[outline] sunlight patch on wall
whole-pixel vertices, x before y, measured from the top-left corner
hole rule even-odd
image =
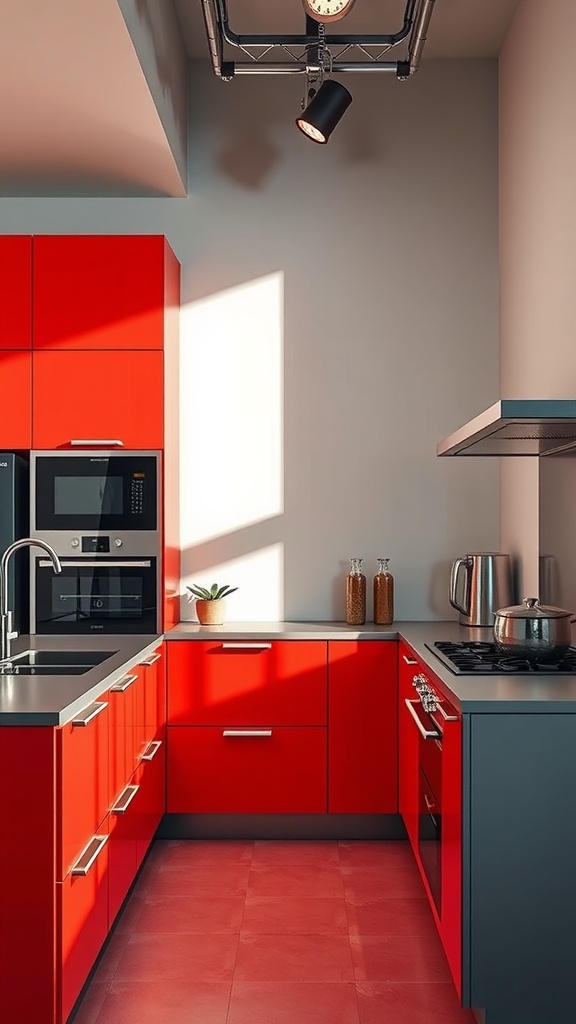
[[[180,406],[181,480],[181,542],[184,549],[280,514],[283,509],[283,273],[276,273],[183,307],[181,318]]]
[[[226,599],[226,620],[230,622],[282,621],[284,617],[284,544],[278,543],[235,559],[213,565],[208,569],[182,579],[182,589],[185,594],[185,585],[197,584],[209,588],[214,582],[238,587],[237,591]],[[182,618],[196,621],[194,602],[182,601]]]

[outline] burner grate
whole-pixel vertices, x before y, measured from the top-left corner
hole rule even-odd
[[[435,654],[455,674],[547,674],[576,673],[576,648],[570,648],[562,659],[555,663],[534,661],[502,653],[493,642],[481,641],[437,641],[432,645],[428,644],[424,645]]]

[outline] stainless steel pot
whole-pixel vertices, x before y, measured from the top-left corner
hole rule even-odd
[[[561,660],[571,644],[571,622],[576,620],[570,611],[551,606],[541,605],[537,598],[525,598],[521,604],[500,609],[495,613],[494,626],[494,637],[497,647],[506,654],[533,661],[554,663]]]

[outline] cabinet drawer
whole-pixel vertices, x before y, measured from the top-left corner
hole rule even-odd
[[[326,730],[320,727],[302,728],[275,728],[246,730],[229,728],[172,727],[167,730],[168,737],[167,786],[168,790],[167,809],[169,813],[272,813],[326,813]],[[251,731],[259,735],[232,735]]]
[[[57,820],[60,826],[57,833],[56,868],[56,879],[61,881],[106,816],[109,808],[109,738],[108,697],[107,693],[77,714],[75,718],[57,731]]]
[[[166,751],[165,730],[161,730],[150,744],[145,752],[135,776],[139,788],[138,815],[136,825],[136,863],[139,868],[166,809]]]
[[[107,881],[108,859],[108,820],[106,819],[78,857],[72,870],[63,881],[56,886],[57,934],[57,964],[59,996],[58,1000],[57,1019],[60,1024],[66,1021],[106,938],[108,926],[108,890]]]
[[[327,718],[327,644],[323,641],[246,641],[232,642],[176,641],[168,644],[168,722],[175,725],[325,725]]]

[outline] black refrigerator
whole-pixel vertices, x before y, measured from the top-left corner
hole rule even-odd
[[[9,545],[18,539],[29,536],[29,464],[25,459],[13,453],[0,453],[0,558]],[[9,603],[8,607],[14,611],[14,628],[20,633],[29,633],[29,548],[23,548],[15,553],[10,560],[8,567],[8,589]]]

